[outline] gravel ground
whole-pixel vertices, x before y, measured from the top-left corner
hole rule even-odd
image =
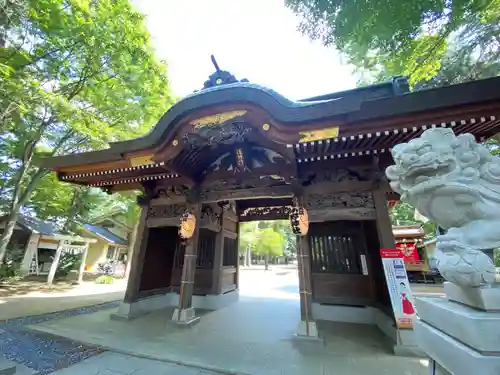
[[[102,349],[82,344],[71,340],[37,331],[30,330],[25,326],[40,323],[52,320],[96,312],[100,310],[113,308],[118,306],[119,302],[116,301],[93,306],[80,308],[42,315],[0,321],[0,354],[10,360],[24,365],[35,370],[38,374],[43,375],[48,374],[62,368],[70,366],[92,356],[102,353]]]

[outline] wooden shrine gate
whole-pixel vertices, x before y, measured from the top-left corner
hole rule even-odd
[[[168,110],[149,133],[140,138],[111,144],[108,150],[62,156],[45,161],[45,166],[57,172],[61,181],[100,188],[109,193],[138,189],[143,193],[138,202],[142,208],[126,294],[118,314],[128,318],[168,305],[178,306],[171,320],[181,324],[197,322],[193,307],[203,302],[217,309],[220,301],[237,296],[238,280],[237,234],[239,221],[287,218],[294,199],[293,210],[307,210],[310,233],[299,238],[301,325],[312,311],[312,305],[375,306],[381,310],[390,306],[379,252],[380,248],[395,248],[387,201],[396,199],[384,177],[384,168],[393,163],[390,151],[393,146],[417,137],[430,126],[452,127],[456,134],[471,132],[477,139],[488,138],[500,130],[500,77],[432,90],[409,92],[408,80],[399,76],[385,83],[293,102],[271,90],[236,78],[217,67],[201,90],[181,100]]]

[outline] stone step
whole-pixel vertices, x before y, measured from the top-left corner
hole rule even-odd
[[[0,375],[11,375],[16,374],[16,365],[15,363],[8,360],[0,357]]]
[[[443,332],[433,327],[418,318],[414,323],[414,327],[419,346],[426,352],[429,357],[433,359],[443,367],[449,373],[455,375],[469,375],[473,374],[482,375],[496,375],[500,374],[500,356],[489,355],[485,355],[463,344],[457,340]],[[483,335],[488,335],[483,332]],[[496,333],[492,332],[493,336]]]
[[[415,304],[420,320],[478,351],[494,355],[498,355],[500,348],[500,312],[490,312],[480,311],[464,305],[441,298],[423,297],[418,297]]]

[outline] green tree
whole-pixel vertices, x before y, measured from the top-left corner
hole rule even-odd
[[[416,219],[416,212],[414,207],[408,203],[404,202],[398,202],[390,211],[390,216],[392,225],[398,226],[403,225],[422,225],[427,238],[431,238],[435,237],[436,233],[436,223],[430,220],[424,221]]]
[[[337,0],[286,0],[287,6],[301,18],[300,30],[311,38],[320,40],[326,45],[334,45],[347,56],[349,62],[361,69],[376,73],[377,77],[399,75],[410,76],[411,83],[432,79],[440,69],[451,38],[472,45],[472,40],[480,40],[485,51],[489,49],[492,55],[499,56],[499,45],[498,28],[500,17],[500,0],[482,1],[448,1],[422,0],[415,1],[403,0],[387,0],[382,2],[370,0],[359,1]],[[482,29],[488,29],[493,32],[478,33]]]
[[[8,181],[1,188],[6,197],[8,218],[5,229],[0,237],[0,262],[3,257],[21,208],[28,202],[33,192],[49,171],[39,166],[38,159],[42,157],[85,151],[106,147],[108,143],[135,137],[146,132],[173,101],[169,89],[165,65],[155,58],[143,17],[133,8],[128,0],[103,0],[99,1],[71,0],[25,0],[26,10],[10,16],[8,25],[1,28],[2,42],[0,49],[0,96],[9,100],[1,102],[2,126],[0,130],[1,148],[0,163],[9,163]]]
[[[244,260],[243,265],[248,266],[251,264],[251,254],[255,247],[255,241],[258,230],[258,222],[245,222],[240,224],[239,229],[239,237],[238,241],[239,247],[239,255],[244,255]]]
[[[88,221],[98,213],[102,207],[107,207],[115,205],[117,198],[106,193],[96,188],[90,188],[83,186],[69,184],[60,182],[54,174],[48,174],[42,179],[34,190],[30,199],[23,208],[41,219],[56,222],[63,233],[76,233],[79,225]]]
[[[446,51],[441,62],[440,68],[431,79],[423,80],[415,83],[415,90],[439,87],[500,75],[500,23],[485,23],[477,21],[465,26],[451,38]]]
[[[283,252],[285,243],[282,234],[277,231],[271,227],[267,228],[261,229],[257,232],[255,239],[255,253],[264,256],[265,262],[265,269],[268,270],[269,264],[269,256],[279,256],[283,255]]]
[[[269,258],[273,256],[282,256],[286,250],[292,254],[296,251],[295,244],[293,246],[288,243],[288,240],[295,237],[292,233],[288,220],[274,220],[272,221],[258,221],[241,223],[239,234],[239,251],[240,255],[245,255],[245,264],[249,264],[250,260],[250,255],[252,252],[258,255],[264,256],[266,271],[268,268],[269,262]]]
[[[390,211],[390,215],[392,224],[397,226],[402,225],[413,225],[418,223],[415,219],[415,208],[408,203],[404,202],[398,202]]]

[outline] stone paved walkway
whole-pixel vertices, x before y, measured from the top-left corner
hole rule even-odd
[[[154,359],[186,364],[204,369],[231,373],[257,375],[366,375],[426,375],[428,370],[426,361],[413,358],[394,357],[385,344],[384,337],[375,327],[364,325],[324,323],[320,326],[326,345],[322,347],[291,339],[299,321],[299,304],[296,272],[290,271],[277,276],[273,273],[248,272],[249,278],[242,273],[241,301],[219,311],[205,314],[199,324],[186,330],[166,324],[172,311],[159,311],[129,322],[111,321],[109,317],[111,310],[46,322],[31,326],[35,329],[55,334],[94,345],[100,345],[114,351]]]

